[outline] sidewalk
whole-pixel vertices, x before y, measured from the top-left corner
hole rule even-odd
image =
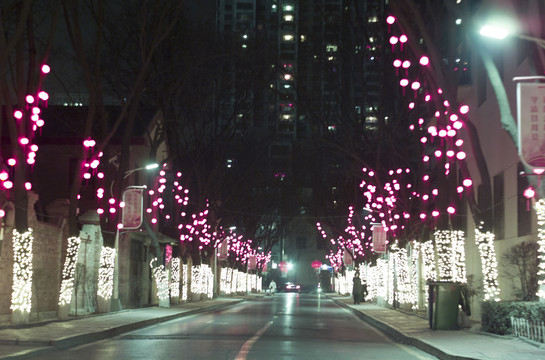
[[[153,307],[136,309],[132,309],[64,321],[56,321],[43,324],[30,324],[24,327],[13,327],[0,329],[0,359],[22,359],[34,357],[54,349],[67,348],[113,337],[120,334],[165,321],[206,311],[214,310],[244,301],[244,297],[220,297],[216,299],[192,303],[186,303],[168,308]]]
[[[400,342],[414,346],[440,359],[454,360],[477,359],[513,360],[511,359],[526,360],[545,359],[545,345],[533,344],[511,336],[503,336],[466,330],[449,331],[443,330],[431,330],[427,319],[395,310],[381,307],[370,303],[354,305],[351,297],[330,296],[334,301],[343,306],[350,308],[354,313],[367,322]]]

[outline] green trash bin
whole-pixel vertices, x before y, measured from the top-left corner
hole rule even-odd
[[[430,327],[434,330],[454,330],[458,329],[458,324],[457,324],[460,300],[461,289],[462,285],[460,283],[450,282],[443,282],[442,281],[429,283],[429,317]]]

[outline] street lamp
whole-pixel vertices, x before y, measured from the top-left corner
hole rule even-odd
[[[117,224],[116,227],[116,232],[114,244],[115,252],[114,264],[113,283],[113,292],[110,304],[110,311],[117,311],[122,310],[121,303],[119,297],[119,240],[120,230],[123,224]],[[158,168],[160,164],[152,163],[143,167],[132,169],[125,172],[123,179],[125,179],[129,176],[135,172],[142,170],[150,170]],[[110,186],[110,192],[113,198],[113,185],[115,181],[115,177]]]
[[[482,27],[479,33],[483,36],[492,38],[500,40],[504,39],[509,36],[513,36],[520,39],[533,42],[543,49],[545,49],[545,39],[543,39],[527,35],[514,33],[509,27],[502,27],[491,25],[487,25]]]

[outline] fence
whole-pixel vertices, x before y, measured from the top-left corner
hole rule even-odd
[[[534,322],[521,318],[510,317],[512,330],[515,337],[521,337],[526,338],[530,340],[538,342],[543,343],[545,342],[545,322]]]

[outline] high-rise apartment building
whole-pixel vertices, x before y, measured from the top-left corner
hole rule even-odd
[[[327,147],[325,143],[343,142],[344,137],[360,132],[371,133],[377,129],[379,123],[387,119],[390,111],[383,106],[385,57],[385,0],[217,0],[217,35],[221,43],[244,58],[230,63],[226,70],[225,81],[229,81],[233,96],[223,106],[225,116],[229,115],[235,106],[247,101],[246,110],[240,112],[241,119],[249,117],[253,134],[269,140],[269,157],[267,161],[271,175],[289,178],[292,189],[297,195],[297,210],[301,216],[316,216],[311,209],[316,203],[314,194],[319,194],[321,207],[324,203],[340,212],[346,210],[341,187],[346,186],[346,175],[350,160]],[[359,157],[364,146],[357,146],[354,150]],[[247,99],[237,99],[235,94],[246,94]],[[250,76],[247,66],[253,70]]]

